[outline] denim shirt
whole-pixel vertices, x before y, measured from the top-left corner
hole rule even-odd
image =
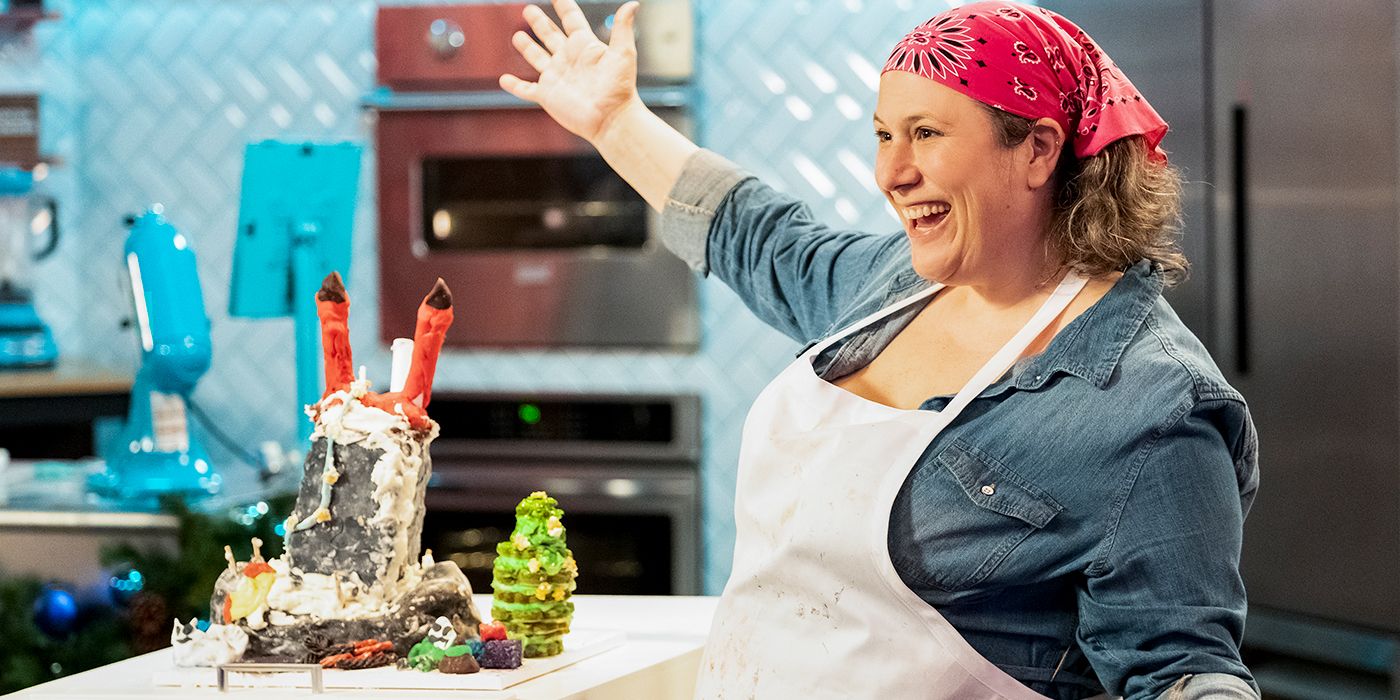
[[[1247,602],[1239,570],[1243,521],[1258,485],[1256,434],[1243,397],[1226,382],[1202,345],[1163,299],[1160,272],[1146,261],[1129,268],[1105,296],[1058,333],[1042,353],[1021,360],[934,439],[914,466],[889,516],[889,551],[902,581],[943,615],[978,652],[1027,686],[1053,698],[1079,698],[1106,692],[1128,698],[1254,698],[1258,690],[1239,653]],[[801,343],[811,343],[931,284],[913,271],[906,236],[833,230],[815,221],[805,205],[768,187],[713,153],[702,150],[689,161],[662,215],[661,240],[700,273],[718,275],[764,321]],[[814,359],[814,371],[830,382],[870,363],[923,306],[924,301],[857,332]],[[921,409],[942,410],[950,395],[925,399]],[[997,483],[994,496],[979,490],[986,483]]]

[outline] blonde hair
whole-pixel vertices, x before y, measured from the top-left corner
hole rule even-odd
[[[1174,286],[1185,280],[1190,266],[1179,246],[1182,181],[1179,171],[1167,162],[1152,160],[1143,136],[1131,136],[1112,142],[1096,155],[1079,160],[1068,145],[1061,154],[1055,180],[1054,201],[1048,241],[1064,264],[1089,277],[1124,270],[1145,258],[1161,268],[1166,286]],[[1009,148],[1022,143],[1029,135],[1035,122],[986,105],[1002,145]]]

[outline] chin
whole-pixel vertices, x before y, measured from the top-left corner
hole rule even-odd
[[[951,279],[956,271],[957,267],[946,253],[941,251],[921,251],[915,245],[911,257],[912,267],[921,278],[934,282],[942,282],[951,284]]]

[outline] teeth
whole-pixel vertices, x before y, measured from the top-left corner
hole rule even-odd
[[[903,208],[903,212],[906,218],[911,221],[936,214],[940,214],[948,212],[951,207],[947,204],[926,204]]]

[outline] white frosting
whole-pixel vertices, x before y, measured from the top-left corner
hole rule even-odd
[[[318,619],[351,619],[379,614],[388,610],[389,606],[379,594],[378,588],[368,589],[355,573],[341,580],[338,594],[335,578],[327,575],[292,570],[281,557],[269,561],[277,576],[267,596],[267,605],[273,611],[269,618],[275,624],[288,624],[289,616],[311,616]]]
[[[335,392],[321,402],[320,418],[316,423],[313,438],[326,437],[338,444],[346,445],[363,442],[366,448],[384,452],[371,470],[376,508],[370,522],[377,525],[398,524],[390,529],[395,535],[389,560],[374,562],[382,573],[376,586],[381,597],[392,599],[404,586],[399,574],[408,567],[410,530],[418,511],[417,495],[424,465],[423,452],[439,431],[438,425],[430,420],[430,431],[422,440],[404,438],[413,432],[409,420],[399,405],[393,413],[363,404],[359,399],[367,392],[369,384],[362,376],[349,389]]]
[[[264,617],[268,611],[268,606],[265,602],[247,615],[245,619],[249,628],[255,630],[260,630],[267,626],[267,622]]]
[[[408,419],[403,414],[392,414],[375,407],[366,406],[358,400],[364,393],[361,388],[353,385],[351,390],[334,392],[321,402],[320,419],[316,422],[313,437],[329,437],[339,444],[354,444],[373,434],[387,434],[391,429],[410,430]]]
[[[406,567],[402,577],[391,587],[366,587],[354,572],[340,582],[339,593],[334,578],[323,574],[307,573],[294,569],[280,556],[267,562],[274,570],[276,578],[268,594],[265,605],[247,619],[251,628],[255,614],[261,624],[253,629],[259,629],[266,624],[287,625],[297,622],[300,617],[310,617],[316,619],[354,619],[394,612],[393,595],[383,595],[386,588],[406,591],[414,588],[421,582],[423,572],[436,563],[429,551],[417,564]],[[262,622],[263,612],[267,612],[266,623]]]
[[[187,638],[177,640],[180,624],[176,621],[176,633],[172,634],[173,654],[175,665],[183,667],[209,667],[222,665],[239,660],[246,650],[249,641],[246,633],[238,625],[210,625],[207,631],[194,629]],[[193,627],[194,620],[190,620]]]

